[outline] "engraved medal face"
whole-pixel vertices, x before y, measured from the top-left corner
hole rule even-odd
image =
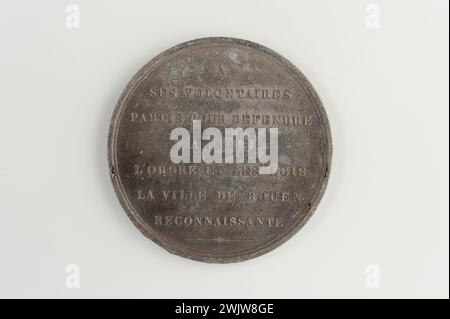
[[[172,48],[153,59],[136,74],[123,93],[117,105],[111,122],[108,150],[110,174],[117,195],[126,213],[143,234],[170,252],[199,261],[221,263],[242,261],[261,255],[277,247],[299,230],[313,213],[325,189],[329,174],[331,157],[331,137],[326,115],[318,96],[311,85],[298,69],[272,50],[251,42],[229,38],[205,38],[184,43]]]

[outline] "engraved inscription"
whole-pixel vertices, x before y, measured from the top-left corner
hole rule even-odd
[[[250,217],[228,216],[221,217],[213,216],[195,216],[167,215],[163,216],[159,215],[155,215],[153,219],[153,224],[157,226],[171,226],[210,227],[241,227],[245,228],[254,227],[282,227],[284,224],[284,219],[281,217],[266,217],[256,216]]]
[[[143,123],[184,124],[191,123],[195,120],[200,120],[202,123],[210,125],[222,125],[226,124],[233,125],[243,125],[247,126],[251,125],[270,126],[311,126],[313,123],[312,115],[276,114],[278,115],[261,114],[251,114],[247,113],[241,114],[228,114],[206,113],[202,114],[196,113],[185,113],[181,112],[165,113],[141,112],[132,111],[129,115],[130,122],[139,124]]]
[[[144,95],[150,98],[174,98],[203,99],[222,99],[226,100],[237,99],[274,100],[292,99],[291,98],[293,94],[292,89],[284,88],[251,87],[201,87],[187,86],[181,89],[173,86],[171,87],[149,87],[145,90]],[[171,75],[177,77],[174,75],[175,71],[171,71]]]

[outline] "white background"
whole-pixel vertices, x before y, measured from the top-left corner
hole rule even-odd
[[[111,1],[73,0],[80,8],[80,29],[68,29],[65,24],[67,1],[2,1],[0,13],[0,219],[0,297],[210,297],[285,297],[289,298],[338,297],[449,297],[448,140],[448,0],[424,1],[334,1],[235,1]],[[110,183],[106,161],[106,144],[109,121],[118,97],[133,74],[152,57],[178,43],[205,36],[227,36],[247,39],[270,47],[297,65],[313,84],[322,99],[330,120],[334,145],[332,174],[327,191],[313,218],[295,237],[271,253],[243,263],[222,265],[198,263],[172,255],[144,237],[131,223],[121,208]],[[65,288],[66,265],[73,263],[80,266],[80,289]],[[380,29],[368,29],[366,7],[371,2],[380,7]],[[366,267],[371,263],[379,266],[381,287],[368,289]]]

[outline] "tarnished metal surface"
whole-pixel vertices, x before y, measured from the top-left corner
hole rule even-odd
[[[111,178],[118,197],[126,213],[143,234],[171,252],[181,256],[201,261],[222,263],[241,261],[261,255],[277,247],[299,230],[313,213],[325,189],[329,174],[331,157],[331,137],[325,112],[317,95],[311,85],[295,66],[271,50],[251,42],[229,38],[205,38],[184,43],[172,48],[153,59],[136,74],[123,93],[117,105],[111,122],[108,151]],[[266,151],[275,152],[268,139],[262,142],[259,133],[275,129],[278,135],[277,163],[275,173],[263,174],[260,168],[268,166],[259,150],[255,150],[256,160],[250,158],[253,150],[250,139],[243,139],[245,158],[238,159],[238,138],[227,140],[226,130],[232,128],[255,133],[258,147],[267,146]],[[220,132],[215,141],[225,147],[221,151],[218,147],[214,163],[208,163],[206,146],[211,140],[195,133],[195,124],[202,134],[208,127]],[[170,155],[177,142],[175,132],[189,132],[189,154],[179,163]],[[233,157],[226,159],[225,150],[230,141],[235,143]]]

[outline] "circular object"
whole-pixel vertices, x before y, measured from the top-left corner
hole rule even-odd
[[[329,175],[331,158],[331,137],[327,117],[317,94],[303,74],[292,64],[272,50],[252,42],[230,38],[203,38],[177,45],[154,58],[134,76],[119,99],[111,121],[108,144],[108,155],[111,178],[117,195],[128,216],[144,235],[172,253],[199,261],[221,263],[243,261],[263,254],[279,246],[299,230],[311,216],[323,195]]]

